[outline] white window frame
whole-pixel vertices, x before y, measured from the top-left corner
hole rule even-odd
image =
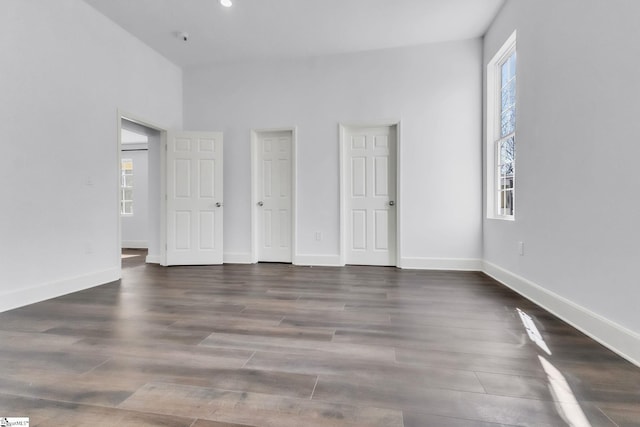
[[[500,188],[498,168],[499,158],[499,143],[516,135],[516,131],[501,137],[501,67],[516,50],[516,32],[515,30],[487,65],[487,96],[486,157],[486,186],[487,218],[514,221],[515,217],[515,158],[513,177],[514,181],[513,198],[513,214],[509,215],[501,214],[498,207]]]
[[[122,158],[121,163],[120,200],[120,212],[122,216],[133,216],[133,179],[134,173],[133,158]],[[131,169],[125,170],[123,166],[128,161],[131,165]],[[131,190],[131,199],[126,199],[127,190]],[[129,212],[125,211],[125,207],[128,201],[130,208]]]

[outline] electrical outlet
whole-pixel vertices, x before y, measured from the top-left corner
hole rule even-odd
[[[317,241],[321,241],[322,239],[322,235],[320,231],[317,231],[315,234],[315,240]]]
[[[518,254],[521,256],[525,255],[524,254],[524,242],[520,241],[519,243],[518,241]]]

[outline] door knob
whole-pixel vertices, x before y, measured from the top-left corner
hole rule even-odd
[[[224,205],[222,203],[218,202],[216,202],[216,207],[221,207]]]
[[[263,201],[260,201],[256,204],[258,204],[258,206],[262,207],[264,205]]]
[[[389,201],[389,206],[393,206],[395,205],[395,201],[391,200],[393,201]]]

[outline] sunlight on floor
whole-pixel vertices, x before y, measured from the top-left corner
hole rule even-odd
[[[592,427],[584,413],[564,375],[543,356],[539,355],[537,356],[547,376],[548,386],[550,392],[553,397],[558,413],[570,427]],[[535,324],[532,318],[526,313],[520,309],[516,308],[525,329],[531,341],[535,343],[538,347],[550,356],[552,355],[551,351]]]
[[[549,389],[555,401],[558,412],[570,427],[591,427],[590,423],[586,417],[571,388],[565,378],[563,374],[542,356],[538,356],[544,370],[547,375]]]
[[[518,313],[529,337],[535,344],[549,355],[552,354],[546,343],[543,338],[539,331],[535,325],[531,317],[526,313],[518,308],[516,308]]]

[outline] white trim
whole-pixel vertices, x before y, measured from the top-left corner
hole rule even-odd
[[[130,113],[118,108],[118,113],[119,119],[124,119],[142,126],[148,128],[161,132],[166,131],[166,128],[160,125],[154,123]]]
[[[141,151],[148,150],[148,142],[132,143],[123,143],[121,142],[122,151],[126,152],[129,151]]]
[[[118,108],[117,113],[117,123],[116,127],[117,135],[116,141],[117,155],[117,164],[116,175],[118,180],[116,201],[115,205],[117,208],[117,252],[115,256],[119,270],[119,277],[121,277],[122,261],[121,262],[122,244],[122,215],[121,211],[122,197],[121,178],[122,158],[122,124],[123,114]]]
[[[121,244],[122,244],[122,248],[139,249],[148,249],[148,242],[146,241],[125,241],[123,240]]]
[[[297,177],[298,173],[297,164],[297,126],[290,127],[259,129],[252,129],[251,132],[251,255],[251,263],[256,263],[259,261],[258,246],[258,238],[259,210],[257,205],[259,196],[258,187],[259,189],[258,163],[259,159],[258,146],[260,134],[275,132],[290,132],[292,137],[291,156],[291,218],[291,262],[295,264],[297,248]]]
[[[160,234],[160,249],[159,247],[160,264],[167,267],[167,157],[168,131],[166,130],[161,131],[160,154]]]
[[[401,123],[401,119],[395,122],[396,130],[396,208],[396,266],[400,265],[402,258],[402,221],[401,208],[403,199],[402,194],[401,172],[402,170],[401,166],[402,162]]]
[[[515,219],[514,215],[497,215],[496,186],[497,180],[496,173],[496,149],[495,149],[499,126],[499,120],[500,114],[498,109],[500,104],[496,96],[497,90],[500,86],[500,79],[501,75],[497,68],[498,64],[504,61],[516,48],[517,31],[514,31],[508,38],[502,46],[489,62],[486,69],[486,134],[485,151],[486,207],[486,218],[493,219],[513,221]],[[515,189],[514,191],[514,201],[515,199]]]
[[[400,261],[399,268],[406,269],[440,270],[473,271],[482,271],[482,259],[467,259],[445,258],[408,257],[406,258],[401,258]]]
[[[396,198],[395,202],[396,216],[396,255],[395,266],[399,267],[401,258],[402,244],[401,211],[402,207],[401,180],[402,162],[401,125],[402,121],[399,119],[385,120],[361,123],[338,123],[339,151],[339,191],[340,195],[339,204],[339,233],[340,238],[339,253],[339,265],[345,265],[346,253],[346,196],[347,198],[346,180],[345,135],[348,129],[353,128],[384,127],[395,127],[396,135]]]
[[[532,301],[593,339],[629,361],[640,367],[640,335],[614,322],[575,303],[570,300],[544,288],[537,284],[487,261],[483,261],[483,272],[528,299]]]
[[[254,263],[252,257],[252,253],[229,253],[225,252],[223,255],[223,264],[250,264]]]
[[[345,146],[346,132],[347,125],[343,124],[339,124],[338,129],[339,147],[339,240],[339,258],[338,263],[341,265],[345,265],[346,252],[346,205],[346,197],[347,193],[346,184],[346,157],[344,144]]]
[[[258,249],[258,231],[259,216],[256,204],[258,201],[259,196],[258,191],[258,181],[259,177],[257,175],[259,157],[258,154],[258,130],[251,130],[250,137],[251,175],[251,196],[250,200],[251,210],[251,223],[250,227],[251,245],[251,262],[256,264],[259,260]]]
[[[71,293],[119,280],[121,276],[121,270],[119,267],[75,277],[68,278],[52,282],[39,284],[25,289],[20,289],[0,295],[0,312],[6,311],[31,304],[58,297]]]
[[[295,265],[306,266],[322,266],[341,267],[345,265],[342,263],[339,255],[298,255],[295,260]]]

